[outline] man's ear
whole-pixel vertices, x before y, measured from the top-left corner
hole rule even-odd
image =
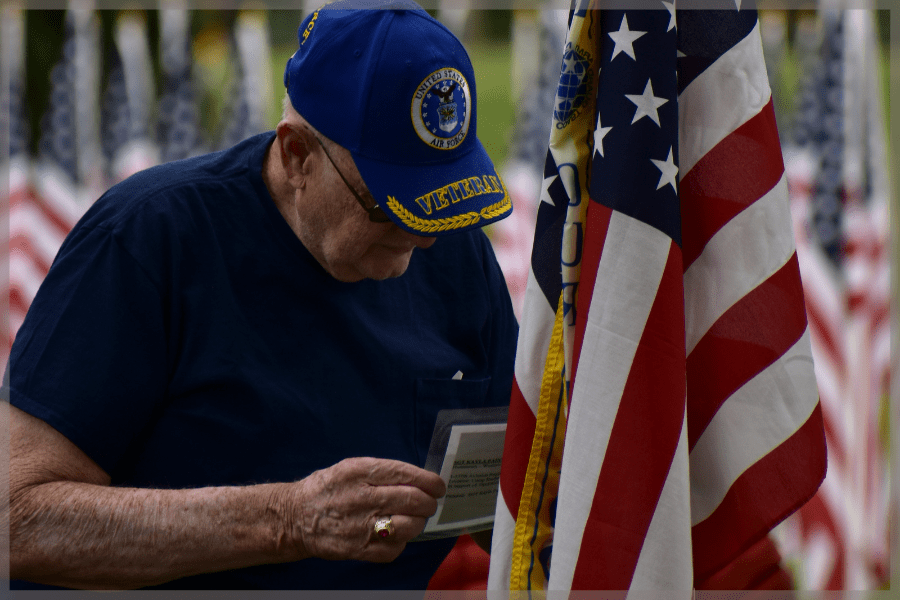
[[[296,126],[283,121],[276,127],[276,142],[279,147],[282,166],[287,180],[296,190],[304,187],[309,176],[311,164],[309,160],[313,150],[315,142],[311,132],[304,127]]]

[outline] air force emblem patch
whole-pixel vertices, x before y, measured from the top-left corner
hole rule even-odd
[[[412,101],[411,116],[414,127],[419,137],[431,147],[443,150],[451,150],[459,146],[466,137],[471,117],[471,93],[468,83],[458,70],[451,68],[444,68],[432,73],[417,87]]]

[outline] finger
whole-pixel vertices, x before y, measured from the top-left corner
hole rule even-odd
[[[406,542],[402,541],[389,541],[381,540],[377,541],[373,540],[365,549],[364,554],[358,559],[379,563],[384,563],[391,562],[397,558],[406,547]]]
[[[371,488],[374,502],[382,514],[396,514],[419,517],[430,517],[436,512],[438,504],[437,499],[417,488],[404,485],[394,485],[392,486],[376,486]]]
[[[405,515],[392,515],[392,521],[395,527],[394,535],[405,542],[411,540],[423,532],[428,519],[425,517],[417,517]]]
[[[375,526],[378,519],[373,520],[371,529],[372,533],[372,539],[378,542],[390,544],[402,543],[404,544],[419,535],[424,529],[428,518],[418,517],[412,517],[404,515],[391,515],[390,519],[392,526],[392,531],[389,535],[383,536],[377,531]]]
[[[360,469],[364,476],[366,482],[372,485],[405,485],[418,488],[435,498],[442,497],[446,491],[446,487],[439,475],[405,462],[388,459],[381,459],[366,457],[361,457],[347,460],[353,461],[355,468]]]

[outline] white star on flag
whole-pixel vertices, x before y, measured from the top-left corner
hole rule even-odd
[[[594,134],[594,153],[598,153],[604,158],[603,140],[612,127],[602,127],[599,112],[598,113],[596,128]]]
[[[667,185],[671,185],[673,190],[677,192],[676,177],[678,171],[678,167],[674,163],[672,146],[670,148],[668,158],[664,161],[650,159],[661,172],[660,180],[656,189],[658,190]]]
[[[664,1],[662,2],[667,10],[670,12],[670,21],[668,26],[667,31],[671,31],[672,29],[676,27],[675,8],[675,4],[674,0],[670,3]]]
[[[574,70],[574,66],[577,61],[573,58],[567,58],[569,59],[564,59],[564,63],[565,67],[564,72],[573,72]]]
[[[550,176],[543,179],[540,197],[540,202],[546,202],[552,206],[556,206],[552,199],[549,192],[549,188],[558,177],[558,173],[554,173],[554,174]]]
[[[661,126],[657,109],[668,101],[667,99],[654,96],[651,82],[649,78],[644,91],[641,95],[633,95],[627,94],[625,95],[630,101],[634,103],[637,107],[632,123],[633,124],[643,117],[648,116],[659,126]]]
[[[636,61],[636,58],[633,47],[633,42],[647,33],[644,31],[630,31],[628,25],[627,18],[624,14],[620,27],[617,32],[610,32],[609,35],[613,40],[615,44],[612,56],[610,60],[613,60],[622,51]]]

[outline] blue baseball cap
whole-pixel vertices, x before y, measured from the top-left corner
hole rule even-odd
[[[286,64],[284,83],[293,106],[315,129],[349,151],[368,189],[384,212],[402,229],[418,235],[433,236],[449,234],[487,225],[511,214],[512,205],[506,188],[476,134],[476,100],[474,72],[468,56],[459,39],[418,5],[408,0],[342,0],[328,4],[306,17],[298,29],[299,48]]]

